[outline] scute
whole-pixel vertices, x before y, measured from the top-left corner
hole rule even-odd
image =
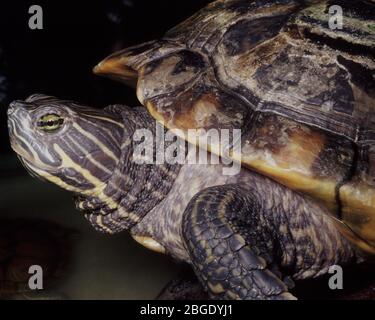
[[[155,118],[171,129],[242,129],[242,149],[239,154],[232,150],[231,157],[249,167],[297,191],[307,194],[330,208],[334,216],[346,226],[348,237],[366,251],[375,253],[375,29],[368,26],[375,26],[375,3],[371,1],[322,1],[219,0],[214,2],[166,34],[163,39],[146,46],[146,51],[135,54],[132,48],[110,57],[99,65],[98,73],[124,80],[132,69],[138,76],[137,95]],[[339,4],[346,15],[343,29],[334,30],[329,27],[329,6]],[[209,150],[219,154],[223,146],[210,144]]]
[[[375,117],[375,111],[372,85],[374,81],[375,63],[361,56],[350,56],[346,53],[335,50],[320,44],[319,40],[307,39],[302,35],[307,30],[304,24],[298,24],[299,19],[306,14],[302,12],[284,26],[284,30],[268,41],[261,41],[256,46],[236,55],[229,53],[225,40],[219,45],[213,55],[215,68],[221,83],[236,92],[241,92],[251,103],[255,109],[261,112],[275,112],[301,122],[331,131],[337,134],[342,135],[353,141],[357,141],[358,131],[372,129],[366,125],[369,113]],[[325,29],[314,30],[309,31],[316,35],[325,33]],[[355,71],[361,68],[361,79]],[[250,31],[242,34],[247,40]],[[353,46],[351,42],[346,42],[346,48]],[[320,22],[323,27],[328,20]],[[335,38],[330,37],[331,41],[335,43]],[[243,42],[238,38],[239,43]],[[251,14],[248,19],[252,19]]]

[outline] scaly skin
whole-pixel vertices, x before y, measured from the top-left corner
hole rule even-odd
[[[212,298],[235,299],[286,299],[293,298],[287,291],[287,287],[282,280],[287,276],[297,280],[320,276],[328,271],[329,267],[336,264],[344,265],[352,262],[356,259],[355,254],[349,243],[337,230],[327,209],[279,184],[243,168],[238,176],[228,178],[220,175],[220,166],[186,165],[181,168],[169,195],[130,231],[134,235],[151,238],[162,246],[167,254],[192,264],[201,282]],[[201,190],[191,189],[192,184]]]
[[[111,234],[125,230],[129,231],[135,239],[151,249],[163,252],[192,265],[199,279],[212,298],[227,299],[293,299],[282,279],[286,276],[301,279],[318,276],[326,272],[331,265],[351,263],[357,258],[355,252],[337,230],[328,210],[309,199],[265,177],[244,168],[235,176],[224,176],[222,164],[177,165],[137,164],[134,153],[137,143],[133,136],[137,128],[149,129],[155,138],[156,124],[144,109],[114,106],[98,110],[50,97],[38,95],[12,104],[8,112],[11,144],[31,174],[54,183],[75,193],[78,207],[97,230]],[[61,124],[52,123],[53,130],[49,130],[49,123],[40,124],[41,119],[63,119]],[[111,142],[111,150],[106,146],[105,141]],[[154,138],[155,144],[163,143]]]
[[[296,191],[324,203],[337,219],[340,230],[353,243],[369,254],[375,254],[375,63],[374,1],[362,0],[320,0],[314,1],[291,0],[216,0],[156,40],[116,52],[98,64],[94,71],[98,74],[122,81],[137,83],[137,97],[153,117],[184,138],[188,129],[241,129],[241,152],[234,150],[229,156],[243,165]],[[331,11],[333,5],[341,6],[344,23],[343,28],[331,27],[337,17]],[[207,150],[220,155],[220,143],[211,142]],[[190,143],[197,143],[194,139],[186,138]]]
[[[185,212],[183,224],[183,237],[194,268],[204,286],[209,289],[212,298],[239,299],[293,299],[292,295],[288,293],[287,285],[281,279],[290,271],[294,278],[315,276],[320,273],[325,272],[329,266],[338,263],[347,263],[351,257],[350,247],[334,233],[327,240],[324,233],[320,237],[318,233],[325,229],[331,231],[332,225],[320,217],[299,216],[292,212],[286,212],[277,208],[267,208],[265,198],[255,190],[249,190],[239,185],[227,185],[206,189],[193,198]],[[329,244],[327,249],[322,250],[326,240]],[[319,221],[320,225],[315,223]]]

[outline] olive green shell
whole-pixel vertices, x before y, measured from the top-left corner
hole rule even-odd
[[[375,253],[375,2],[346,0],[324,1],[271,0],[220,0],[212,3],[187,20],[171,30],[161,39],[115,53],[97,66],[95,72],[130,83],[137,79],[137,97],[155,118],[172,130],[205,129],[241,129],[241,151],[232,150],[230,157],[248,167],[270,177],[294,190],[307,194],[327,206],[345,235],[367,252]],[[220,154],[224,146],[211,144],[210,151]]]

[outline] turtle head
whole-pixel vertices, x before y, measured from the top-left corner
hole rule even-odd
[[[69,101],[64,101],[53,97],[42,95],[32,95],[24,101],[15,101],[10,104],[8,111],[8,123],[11,146],[18,155],[21,161],[31,175],[54,183],[63,188],[81,195],[94,195],[105,186],[119,160],[124,127],[121,120],[121,116],[107,110],[99,110],[79,105]]]

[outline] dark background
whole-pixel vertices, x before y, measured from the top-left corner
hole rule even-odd
[[[44,183],[30,177],[10,148],[7,127],[6,111],[10,102],[16,99],[24,99],[32,93],[43,93],[101,108],[113,103],[125,103],[129,105],[138,105],[134,90],[115,82],[92,75],[92,68],[104,58],[116,50],[162,36],[164,32],[205,5],[209,1],[197,0],[110,0],[90,1],[52,0],[46,1],[0,0],[0,227],[0,301],[2,297],[3,280],[14,283],[12,276],[19,271],[27,279],[30,258],[37,259],[37,264],[53,268],[55,262],[66,262],[68,269],[61,273],[60,285],[51,287],[51,291],[42,291],[37,298],[106,299],[153,299],[166,283],[175,277],[179,267],[168,258],[149,251],[130,239],[126,232],[113,236],[102,234],[95,231],[74,207],[71,194],[51,184]],[[69,252],[69,259],[61,254],[60,248],[53,248],[55,259],[47,260],[45,255],[39,256],[39,251],[34,252],[32,248],[45,247],[47,243],[53,246],[55,239],[49,239],[48,230],[38,231],[33,226],[41,219],[73,230],[78,234],[71,248],[67,246],[63,250]],[[28,26],[30,16],[28,12],[30,5],[41,5],[43,12],[43,30],[30,30]],[[34,238],[30,241],[23,240],[24,230],[9,224],[8,217],[17,224],[26,219]],[[20,242],[10,240],[2,233],[2,229],[16,238],[20,235]],[[23,253],[18,251],[18,245],[26,245],[29,249]]]
[[[53,217],[58,214],[52,208],[60,208],[61,221],[67,221],[76,227],[82,222],[80,229],[85,231],[86,243],[78,254],[82,261],[75,264],[85,275],[88,269],[85,264],[99,268],[103,265],[104,270],[109,273],[123,274],[130,258],[139,262],[128,271],[129,277],[135,280],[141,277],[149,276],[150,280],[145,279],[145,283],[152,282],[157,274],[173,273],[174,265],[166,264],[164,257],[159,259],[147,250],[142,251],[126,238],[107,238],[96,234],[81,217],[73,215],[75,211],[69,197],[59,189],[40,184],[28,177],[10,148],[6,122],[6,112],[8,104],[14,99],[25,99],[29,94],[42,93],[56,96],[63,99],[71,99],[90,106],[101,107],[115,103],[138,104],[134,90],[113,81],[94,76],[91,70],[99,62],[111,53],[122,48],[160,37],[170,28],[207,4],[210,0],[110,0],[90,1],[52,0],[48,1],[0,0],[0,213],[12,216],[41,216]],[[345,298],[368,298],[373,295],[375,288],[366,284],[374,274],[355,271],[354,275],[346,278],[348,288],[367,288],[361,294]],[[302,287],[300,295],[306,298],[333,298],[335,293],[327,291],[327,278],[317,282],[313,280],[307,281]],[[35,3],[43,8],[44,30],[30,30],[28,26],[30,15],[27,10]],[[138,282],[131,285],[130,288],[139,287],[139,292],[148,290]],[[95,255],[101,250],[95,250],[96,246],[102,246],[102,250],[109,256]],[[94,274],[86,279],[89,283],[98,276]],[[107,265],[109,260],[119,263],[115,266]],[[114,289],[109,282],[107,291],[111,293]],[[83,295],[86,297],[103,298],[103,296]],[[155,270],[154,274],[147,267]],[[165,281],[166,275],[159,282]],[[131,292],[131,297],[138,296]],[[119,292],[115,297],[122,296]]]
[[[0,0],[0,156],[11,152],[8,140],[6,122],[6,107],[13,99],[23,99],[34,93],[44,93],[66,99],[72,99],[92,106],[103,107],[108,104],[117,103],[138,104],[134,92],[121,84],[94,76],[91,71],[96,64],[108,55],[116,50],[162,36],[164,32],[208,3],[208,0],[186,0],[182,1],[170,0],[116,0],[84,1],[56,0],[44,1]],[[30,30],[28,26],[30,15],[27,10],[35,3],[43,8],[43,30]]]

